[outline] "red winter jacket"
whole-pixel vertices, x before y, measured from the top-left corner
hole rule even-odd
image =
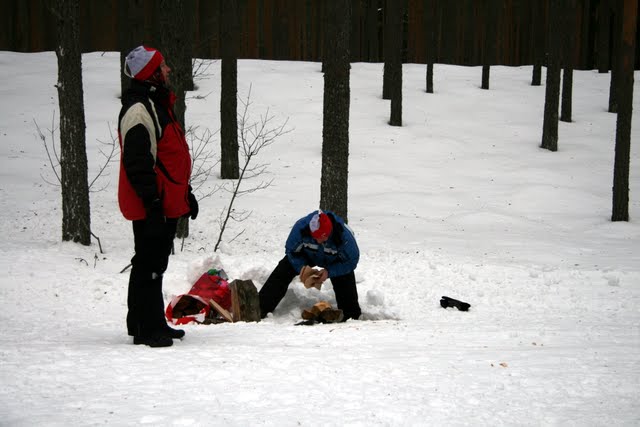
[[[121,212],[127,220],[138,220],[146,218],[146,208],[156,199],[161,199],[164,215],[169,218],[178,218],[190,212],[188,200],[189,184],[191,172],[191,159],[183,130],[177,121],[172,108],[175,96],[165,88],[154,86],[148,83],[132,80],[131,86],[122,99],[122,107],[119,117],[118,133],[121,151],[118,199]]]

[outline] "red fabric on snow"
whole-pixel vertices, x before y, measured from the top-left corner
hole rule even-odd
[[[188,293],[174,297],[167,307],[166,312],[166,319],[176,325],[184,324],[192,322],[202,323],[209,314],[212,309],[208,301],[212,299],[225,309],[231,310],[231,294],[226,275],[223,270],[212,269],[205,273],[197,280]]]

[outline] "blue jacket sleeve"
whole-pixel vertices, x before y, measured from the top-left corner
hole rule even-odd
[[[353,271],[357,266],[359,259],[359,250],[354,236],[350,229],[345,225],[343,225],[342,244],[338,249],[337,261],[333,263],[326,268],[330,278],[347,274]]]
[[[287,239],[285,246],[285,252],[294,270],[299,273],[302,268],[305,264],[305,261],[300,251],[300,246],[303,245],[303,240],[301,235],[302,229],[305,225],[305,219],[301,219],[295,223]]]

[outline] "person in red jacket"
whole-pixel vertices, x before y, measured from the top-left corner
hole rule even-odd
[[[171,70],[158,50],[140,45],[131,51],[125,58],[124,72],[131,80],[130,88],[122,95],[122,106],[119,116],[118,133],[121,151],[118,197],[120,209],[125,218],[132,221],[135,253],[132,259],[128,291],[127,329],[135,344],[143,344],[153,347],[164,347],[173,345],[173,340],[184,337],[184,331],[171,328],[167,325],[164,315],[164,304],[162,292],[162,277],[167,267],[178,219],[183,216],[197,217],[199,208],[189,184],[191,173],[191,159],[184,132],[176,118],[173,109],[175,96],[169,87]]]

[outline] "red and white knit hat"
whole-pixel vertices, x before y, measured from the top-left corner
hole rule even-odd
[[[309,224],[312,237],[317,240],[325,239],[326,240],[330,235],[332,231],[332,224],[330,219],[325,213],[318,209],[318,212],[314,215],[312,217]]]
[[[124,73],[129,77],[137,80],[144,81],[149,79],[160,65],[164,59],[161,53],[156,49],[143,46],[138,46],[127,55],[125,61]]]

